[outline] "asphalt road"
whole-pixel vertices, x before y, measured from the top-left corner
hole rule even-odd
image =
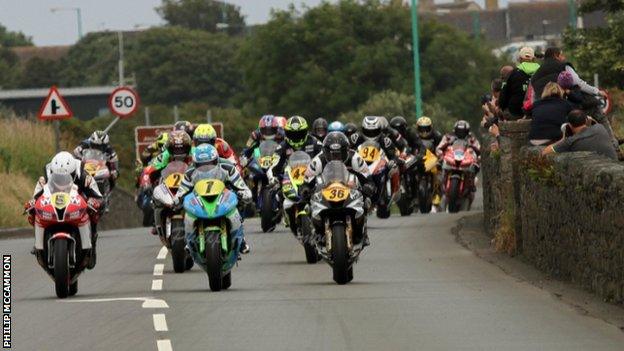
[[[541,290],[507,275],[497,268],[481,260],[455,242],[450,230],[461,215],[436,214],[370,221],[372,246],[364,253],[354,270],[355,278],[351,284],[340,286],[333,283],[329,266],[323,263],[306,265],[303,249],[284,228],[270,234],[260,234],[257,221],[247,221],[247,234],[253,250],[234,271],[232,288],[224,292],[209,292],[206,275],[196,268],[184,274],[173,274],[169,255],[163,260],[159,242],[144,229],[104,232],[99,242],[98,267],[80,277],[78,296],[62,301],[55,299],[52,281],[43,273],[29,253],[33,241],[25,239],[0,241],[2,254],[13,254],[13,345],[15,350],[219,350],[601,350],[624,350],[624,333],[605,322],[585,316]],[[164,264],[164,272],[160,275],[160,264]]]

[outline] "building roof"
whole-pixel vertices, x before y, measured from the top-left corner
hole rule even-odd
[[[24,46],[22,47],[15,47],[11,48],[12,52],[16,54],[20,61],[25,62],[35,57],[43,59],[58,60],[65,56],[70,50],[71,46]]]
[[[116,86],[96,86],[92,87],[58,88],[61,95],[65,97],[85,96],[96,95],[109,95],[113,90],[117,88]],[[50,88],[38,88],[36,89],[4,90],[0,90],[0,100],[24,99],[35,98],[45,98],[48,94]]]

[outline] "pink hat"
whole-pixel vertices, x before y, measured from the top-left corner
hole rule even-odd
[[[564,70],[558,75],[557,82],[563,89],[571,89],[575,86],[574,81],[574,80],[571,73],[567,71]]]

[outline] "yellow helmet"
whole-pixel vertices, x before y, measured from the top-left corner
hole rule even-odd
[[[158,146],[162,147],[166,144],[169,139],[169,136],[167,132],[163,132],[159,134],[156,140],[158,145]]]
[[[195,145],[198,145],[206,143],[214,145],[215,141],[216,141],[217,135],[216,131],[211,124],[201,124],[196,127],[193,136],[193,140],[195,143]]]
[[[425,116],[421,116],[417,121],[417,131],[420,137],[425,139],[430,137],[433,131],[433,127],[431,118]]]

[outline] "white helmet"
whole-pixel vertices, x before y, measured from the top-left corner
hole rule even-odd
[[[382,117],[374,116],[366,116],[362,122],[362,133],[364,137],[370,140],[374,140],[378,138],[381,134],[383,126]]]
[[[108,134],[104,131],[102,131],[98,130],[98,131],[93,132],[91,136],[89,138],[89,142],[93,145],[105,145],[109,144],[109,138]]]
[[[68,152],[61,152],[54,156],[54,157],[50,163],[49,170],[51,174],[67,174],[72,175],[76,172],[77,168],[77,160]]]

